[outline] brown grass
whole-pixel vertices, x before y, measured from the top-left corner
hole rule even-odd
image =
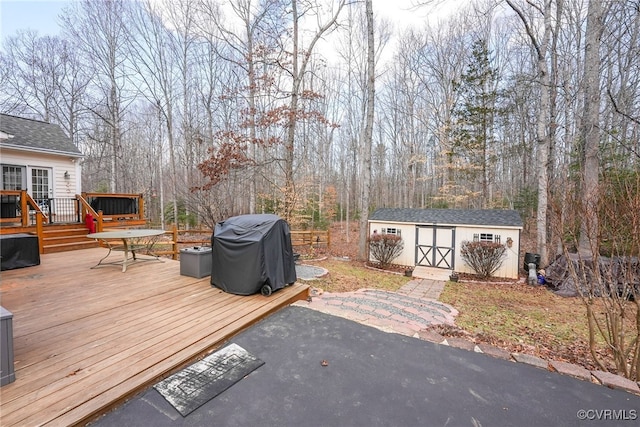
[[[533,287],[525,284],[457,283],[449,282],[439,299],[455,307],[460,311],[455,323],[466,332],[468,338],[479,343],[483,342],[497,346],[513,352],[532,354],[544,358],[579,364],[589,369],[596,369],[588,350],[588,334],[585,310],[580,299],[559,297],[543,287]]]
[[[531,286],[520,283],[475,283],[461,281],[457,283],[448,282],[439,300],[454,306],[460,313],[456,320],[457,328],[433,328],[442,334],[462,336],[477,343],[487,343],[514,352],[530,354],[550,360],[564,361],[577,364],[589,369],[598,369],[592,359],[588,345],[588,333],[585,307],[580,299],[559,297],[544,287]],[[354,261],[357,255],[357,223],[350,226],[350,236],[347,240],[344,224],[335,224],[332,229],[332,247],[321,254],[327,258],[323,261],[305,262],[326,268],[329,272],[328,276],[310,284],[329,292],[348,292],[363,288],[376,288],[395,291],[411,279],[401,275],[388,273],[366,268],[362,261]],[[613,364],[606,352],[603,340],[599,338],[597,352],[608,364],[613,373]],[[630,321],[630,333],[636,332]],[[351,260],[344,261],[345,256]]]
[[[348,261],[331,258],[327,258],[326,260],[313,262],[304,261],[306,264],[315,265],[325,268],[329,271],[328,275],[318,280],[309,283],[310,285],[324,290],[328,292],[349,292],[364,288],[371,288],[395,291],[408,282],[410,278],[397,274],[366,268],[363,262],[347,260]]]

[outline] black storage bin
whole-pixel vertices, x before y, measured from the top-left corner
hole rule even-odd
[[[8,234],[0,236],[0,271],[33,266],[40,265],[39,245],[38,236],[24,233],[18,234]]]
[[[540,254],[530,253],[525,253],[523,265],[523,269],[528,272],[529,268],[528,264],[533,263],[536,265],[536,270],[538,270],[540,266],[540,261],[541,257]]]

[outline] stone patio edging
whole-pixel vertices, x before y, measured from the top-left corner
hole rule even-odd
[[[447,338],[433,331],[420,331],[413,336],[440,345],[445,345],[485,354],[518,363],[524,363],[564,375],[568,375],[578,379],[588,381],[611,388],[626,391],[636,395],[640,395],[640,382],[635,382],[621,376],[607,372],[596,370],[590,371],[583,367],[578,365],[565,362],[542,359],[536,356],[519,353],[511,353],[503,349],[487,344],[476,344],[471,341],[460,338]]]

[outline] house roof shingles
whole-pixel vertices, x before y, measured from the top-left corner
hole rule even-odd
[[[82,154],[58,125],[36,120],[23,118],[4,114],[0,114],[0,132],[10,135],[8,139],[0,139],[0,145],[5,147],[25,150],[30,151],[44,152],[67,155],[74,157],[81,157]]]
[[[424,224],[457,225],[514,227],[522,227],[523,225],[521,218],[518,212],[514,210],[486,209],[419,209],[397,208],[381,208],[376,210],[369,216],[369,220]]]

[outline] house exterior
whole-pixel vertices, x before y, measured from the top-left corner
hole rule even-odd
[[[378,233],[398,234],[402,237],[404,245],[403,252],[393,262],[400,265],[435,268],[463,273],[475,273],[461,257],[460,250],[464,241],[487,241],[503,243],[506,247],[506,255],[500,268],[493,275],[497,277],[518,279],[519,265],[520,238],[523,225],[519,212],[512,210],[429,209],[381,208],[373,212],[368,219],[369,234]]]
[[[0,160],[2,171],[0,178],[0,190],[27,190],[33,199],[39,202],[46,199],[63,198],[72,198],[81,192],[81,170],[80,161],[83,156],[68,137],[58,125],[4,114],[0,114]]]

